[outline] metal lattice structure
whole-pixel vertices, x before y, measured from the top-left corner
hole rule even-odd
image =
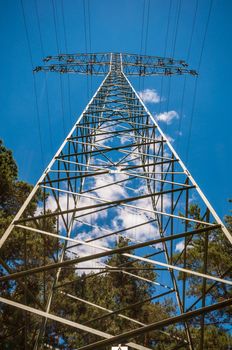
[[[7,252],[1,262],[6,274],[0,277],[0,283],[11,283],[15,286],[22,285],[26,296],[25,300],[0,297],[0,302],[35,316],[37,326],[34,341],[27,347],[31,349],[54,348],[44,341],[47,324],[62,324],[72,333],[91,334],[91,342],[82,343],[78,350],[106,349],[123,342],[131,349],[150,350],[154,348],[140,342],[138,337],[149,332],[161,332],[164,338],[172,337],[176,344],[175,349],[195,349],[190,321],[198,317],[200,322],[199,350],[204,348],[205,315],[218,310],[223,310],[232,304],[232,299],[224,299],[217,303],[211,304],[210,293],[219,285],[232,286],[232,282],[227,271],[217,276],[208,274],[207,267],[210,259],[207,248],[212,233],[221,232],[232,244],[232,237],[208,201],[169,141],[128,80],[127,75],[147,75],[198,74],[187,68],[186,62],[157,57],[122,54],[103,53],[99,54],[67,54],[45,58],[46,66],[37,67],[34,71],[107,75],[46,169],[22,207],[0,240],[1,249],[20,237],[34,237],[37,248],[46,246],[46,238],[53,242],[57,255],[54,261],[48,260],[49,252],[45,250],[43,258],[35,262],[30,257],[30,251],[25,254],[24,268],[19,271],[7,263]],[[162,303],[167,295],[176,301],[177,312],[174,316],[146,324],[127,315],[126,310],[144,303],[129,305],[124,309],[113,310],[93,300],[67,293],[66,284],[62,279],[62,270],[73,267],[78,277],[91,271],[97,274],[121,273],[154,286],[152,300]],[[78,319],[72,320],[56,310],[57,300],[61,297],[89,308],[103,310],[94,326],[79,323]],[[101,328],[101,318],[113,317],[117,324],[123,318],[128,320],[128,328],[111,335]],[[200,237],[203,241],[202,261],[194,266],[188,266],[188,250],[193,242]],[[154,280],[142,277],[132,264],[138,261],[149,265],[157,273]],[[201,297],[188,296],[189,278],[198,280],[202,287]],[[129,258],[132,263],[113,266],[107,265],[106,258],[116,255]],[[193,199],[201,211],[200,217],[193,217],[188,213]],[[39,194],[39,210],[31,214],[27,212],[31,202]],[[41,286],[36,295],[30,290],[30,281],[35,281]],[[120,237],[130,242],[125,246],[117,247]],[[169,328],[176,324],[181,330],[180,336]],[[177,243],[182,247],[176,252]]]

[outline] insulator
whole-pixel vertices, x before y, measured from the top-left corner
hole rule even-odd
[[[33,72],[37,72],[42,70],[42,67],[41,66],[37,66],[33,71]]]
[[[52,59],[52,56],[48,56],[44,58],[43,61],[46,62],[47,62]]]

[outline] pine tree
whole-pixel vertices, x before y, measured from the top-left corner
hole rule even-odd
[[[0,266],[0,276],[5,274],[19,271],[23,269],[30,268],[41,265],[46,262],[44,256],[47,256],[47,263],[53,261],[54,263],[54,255],[59,247],[57,240],[50,238],[44,238],[33,233],[26,234],[19,229],[13,231],[1,249]],[[0,235],[1,237],[33,188],[32,186],[25,182],[18,180],[18,168],[11,151],[4,146],[2,141],[0,141]],[[38,327],[38,319],[30,314],[12,308],[4,304],[0,304],[0,323],[2,326],[0,329],[0,349],[24,349],[26,345],[33,343],[36,328]],[[48,282],[45,288],[43,281],[44,275],[41,273],[36,276],[26,278],[23,282],[13,281],[5,282],[1,284],[2,297],[9,298],[21,302],[25,302],[34,307],[44,308],[44,303],[51,284],[53,277],[52,273],[46,276]],[[39,202],[43,193],[39,191],[24,213],[24,217],[30,216],[37,210]],[[54,223],[51,219],[47,224],[47,229],[52,231],[54,227]],[[38,228],[46,229],[43,222],[37,223]]]
[[[207,245],[207,274],[225,277],[228,279],[232,279],[232,264],[231,260],[232,252],[232,246],[221,230],[219,229],[209,234],[205,233],[198,235],[194,235],[188,244],[187,249],[187,264],[186,268],[190,268],[196,271],[205,273],[204,266],[204,257],[206,245]],[[231,349],[232,343],[232,338],[228,331],[231,325],[232,309],[228,308],[224,310],[219,310],[205,315],[205,324],[204,349],[209,350],[214,349],[218,349],[222,350]],[[222,283],[214,283],[211,281],[207,281],[205,289],[210,291],[207,295],[210,299],[210,303],[215,303],[228,298],[232,298],[232,287]],[[189,287],[188,295],[192,297],[202,298],[202,278],[191,275],[186,276]],[[193,339],[197,350],[199,349],[200,327],[201,318],[196,318],[191,321],[191,326],[193,329]],[[189,217],[200,220],[202,215],[200,207],[196,204],[192,204],[189,209]],[[232,234],[232,216],[226,215],[225,219],[226,225]],[[177,253],[176,259],[179,259],[179,263],[183,262],[183,257],[179,258]],[[189,229],[194,229],[196,225],[189,225]],[[183,278],[183,274],[179,274],[179,279]]]

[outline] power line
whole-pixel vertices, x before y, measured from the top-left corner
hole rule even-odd
[[[88,49],[87,32],[87,28],[86,11],[86,7],[85,0],[82,1],[83,5],[84,22],[84,30],[85,46],[85,52],[88,53]],[[87,73],[86,77],[87,79],[87,98],[89,101],[90,95],[89,78],[88,74]]]
[[[55,7],[54,0],[51,0],[52,6],[53,22],[54,22],[55,34],[56,44],[58,55],[60,52],[59,47],[58,34],[57,27],[56,16],[56,12]]]
[[[189,60],[190,55],[191,51],[192,44],[194,31],[195,29],[196,20],[198,8],[199,2],[199,0],[196,0],[195,6],[194,17],[192,27],[190,41],[188,49],[186,61],[188,62]]]
[[[35,78],[34,74],[32,74],[33,80],[33,86],[35,99],[35,103],[37,122],[38,126],[39,138],[40,146],[41,158],[43,169],[45,166],[45,164],[43,151],[42,140],[41,127],[39,110],[38,101],[37,87]],[[33,70],[34,67],[32,55],[32,51],[30,43],[29,34],[28,30],[27,25],[23,0],[20,0],[21,7],[23,16],[23,19],[26,36],[26,40],[28,45],[30,61],[32,70]]]
[[[144,53],[146,56],[147,49],[148,35],[149,31],[149,27],[150,11],[150,0],[147,0],[147,8],[145,19],[146,17],[145,23],[146,21],[146,28],[144,34],[145,38],[144,36]],[[144,76],[142,83],[142,91],[144,88],[145,78]]]
[[[172,0],[169,0],[169,4],[168,19],[167,28],[166,32],[164,48],[164,52],[163,56],[166,57],[167,48],[169,32],[170,24],[171,13],[172,5]],[[161,77],[160,95],[159,111],[159,115],[161,111],[161,102],[163,98],[163,84],[164,76]]]
[[[63,0],[61,0],[61,5],[62,19],[64,34],[65,49],[67,53],[68,52],[67,35],[65,20],[64,9],[64,5]],[[67,78],[67,87],[68,97],[69,113],[70,125],[72,125],[71,110],[71,98],[70,81],[70,77],[68,73]]]
[[[84,22],[84,30],[85,46],[85,50],[87,54],[88,51],[87,36],[87,30],[86,15],[86,9],[85,0],[82,0],[83,6]]]
[[[171,55],[173,59],[174,58],[176,46],[177,37],[179,26],[179,22],[181,10],[181,0],[179,0],[179,1],[176,8],[176,22],[174,25],[173,36],[172,51]],[[168,89],[167,100],[166,109],[168,113],[170,102],[171,88],[172,76],[170,75],[168,79]],[[168,130],[168,124],[166,124],[165,127],[165,132],[169,131]]]
[[[176,28],[174,32],[174,35],[173,46],[172,56],[174,59],[176,47],[176,43],[178,34],[179,24],[181,9],[182,1],[180,0],[179,1],[177,13],[177,17]]]
[[[90,2],[91,1],[87,0],[87,6],[88,4],[87,8],[88,18],[88,23],[89,39],[89,51],[92,52],[92,47],[91,32],[91,17],[90,6]],[[92,75],[90,75],[90,79],[91,95],[93,94],[92,87]]]
[[[190,125],[189,132],[187,140],[186,157],[186,165],[188,162],[189,152],[191,136],[192,132],[193,119],[195,110],[196,100],[197,91],[198,85],[198,77],[196,77],[194,88],[193,97],[193,102],[190,120]],[[199,74],[202,61],[204,49],[209,25],[211,15],[212,11],[213,4],[213,0],[211,0],[210,3],[207,19],[201,48],[199,61],[197,69]]]
[[[167,51],[168,38],[169,34],[170,24],[171,13],[172,5],[172,0],[170,0],[169,3],[168,19],[168,21],[166,33],[165,43],[164,50],[164,57],[166,57]]]
[[[58,36],[57,24],[56,15],[56,9],[55,5],[54,0],[51,0],[52,6],[52,10],[54,26],[55,32],[56,44],[58,55],[60,52],[60,50]],[[64,111],[64,103],[63,92],[63,88],[61,74],[59,74],[59,83],[60,87],[61,101],[61,112],[62,116],[63,132],[65,138],[66,130],[65,126]]]
[[[141,34],[140,49],[140,55],[142,55],[143,45],[143,38],[144,28],[145,16],[145,12],[146,0],[143,0],[143,4],[142,19]]]
[[[45,73],[45,89],[46,101],[48,117],[49,133],[50,144],[51,152],[53,151],[52,131],[51,118],[49,103],[48,85],[47,82],[47,76]],[[42,37],[40,21],[39,16],[38,9],[38,5],[37,0],[35,0],[35,5],[37,22],[38,26],[40,43],[41,48],[42,56],[45,57],[45,53],[44,48]]]
[[[90,17],[91,19],[90,10],[90,2],[91,1],[87,0],[88,8],[87,6],[88,10],[88,21],[89,35],[89,46],[91,52],[91,26],[90,22],[91,24]]]
[[[143,36],[144,28],[145,14],[145,10],[146,0],[143,0],[143,4],[142,19],[141,33],[140,48],[140,56],[142,55],[143,43]],[[141,80],[141,76],[139,76],[139,90],[140,92]]]
[[[189,44],[187,52],[186,60],[187,64],[189,61],[191,50],[193,38],[193,36],[195,28],[197,13],[198,10],[199,0],[196,0],[195,4],[195,8],[191,31]],[[178,128],[177,139],[177,148],[178,150],[180,140],[180,136],[182,124],[183,116],[183,108],[185,95],[186,87],[186,81],[187,83],[186,76],[185,75],[184,80],[183,89],[181,103],[180,115]]]
[[[148,37],[149,28],[150,12],[150,0],[148,0],[147,13],[147,22],[146,29],[145,40],[144,53],[146,56],[147,51],[147,47]]]
[[[67,38],[67,34],[65,22],[64,9],[64,7],[63,0],[61,0],[61,8],[62,20],[63,26],[64,36],[64,40],[66,52],[68,52]]]

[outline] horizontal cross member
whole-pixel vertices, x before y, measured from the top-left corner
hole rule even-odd
[[[55,217],[64,214],[68,214],[86,210],[91,209],[95,209],[101,207],[105,207],[109,206],[116,205],[125,205],[125,204],[143,199],[148,198],[164,195],[180,191],[189,190],[194,188],[194,186],[190,186],[186,187],[183,187],[147,194],[138,196],[130,197],[112,201],[106,200],[99,198],[91,198],[102,201],[102,203],[93,204],[66,210],[60,211],[56,211],[49,213],[39,215],[32,217],[25,218],[15,221],[15,224],[23,223],[33,221],[50,217]],[[195,222],[212,226],[215,225],[182,216],[170,214],[169,213],[152,210],[147,209],[147,211],[158,214],[165,215],[187,221],[188,222]],[[84,194],[72,192],[73,195],[80,196]],[[47,188],[55,190],[59,189],[46,186],[45,188]],[[142,208],[138,207],[138,209],[142,210],[146,210],[146,208]],[[65,192],[64,190],[60,190],[61,191]]]
[[[77,264],[91,260],[93,260],[116,254],[124,254],[127,256],[157,265],[164,266],[174,270],[185,272],[189,274],[195,275],[202,278],[208,278],[215,281],[232,285],[232,282],[228,280],[223,280],[223,279],[200,273],[164,263],[147,259],[136,255],[132,255],[127,253],[133,250],[143,248],[150,245],[156,244],[165,240],[173,239],[179,236],[179,239],[181,234],[171,236],[167,237],[148,241],[128,246],[112,249],[104,248],[99,246],[98,248],[104,250],[103,252],[84,256],[73,259],[60,262],[53,263],[48,265],[36,267],[31,269],[17,272],[4,276],[0,277],[0,282],[4,282],[9,280],[13,280],[30,275],[44,271],[48,271],[57,268],[63,268],[75,264]],[[196,233],[205,233],[211,229],[205,227],[201,229],[190,232],[186,232],[185,235],[191,235]],[[212,229],[217,229],[219,225],[213,225]]]
[[[187,312],[187,313],[176,316],[159,321],[146,326],[141,327],[121,334],[117,335],[112,338],[106,340],[102,340],[79,348],[79,350],[85,350],[106,349],[107,346],[126,341],[127,343],[128,339],[134,338],[138,336],[164,327],[170,325],[186,321],[195,317],[206,314],[213,311],[220,309],[225,308],[232,305],[232,298],[217,303],[209,306],[202,307],[202,308]]]
[[[197,71],[187,68],[188,64],[183,60],[175,60],[172,58],[166,58],[162,57],[132,54],[122,53],[94,53],[88,54],[79,53],[75,54],[61,54],[57,56],[49,56],[42,60],[50,65],[38,66],[34,69],[34,72],[44,71],[47,72],[72,73],[95,75],[104,75],[111,71],[122,71],[127,75],[141,76],[152,75],[179,75],[186,74],[197,75]]]

